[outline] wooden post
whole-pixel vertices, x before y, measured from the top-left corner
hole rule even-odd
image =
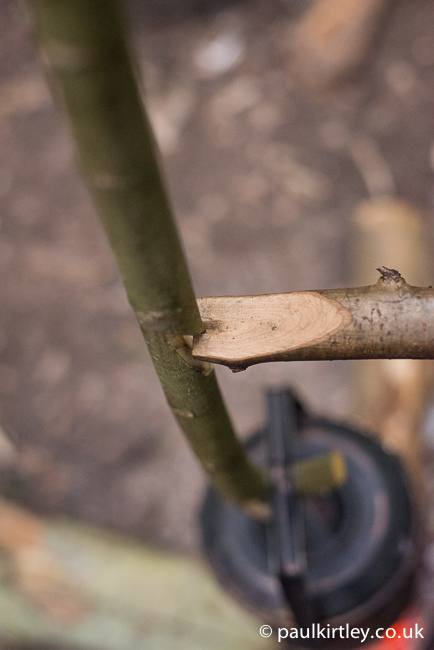
[[[430,386],[433,380],[432,363],[421,360],[402,359],[398,360],[378,359],[354,366],[356,412],[379,434],[384,442],[404,459],[419,489],[423,492],[422,478],[423,448],[420,431]],[[430,269],[423,218],[417,209],[405,201],[389,197],[381,197],[360,203],[355,212],[352,252],[354,281],[358,283],[368,282],[372,276],[371,269],[380,259],[384,264],[397,265],[411,282],[425,284],[430,281]],[[430,324],[431,337],[434,332],[434,326]]]

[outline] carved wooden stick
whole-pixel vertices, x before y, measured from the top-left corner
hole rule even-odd
[[[434,358],[434,291],[431,287],[425,288],[409,286],[398,271],[379,267],[381,277],[375,285],[358,288],[300,292],[254,296],[201,298],[197,303],[207,330],[194,338],[193,354],[195,358],[229,366],[235,372],[257,363],[273,361],[387,358]]]

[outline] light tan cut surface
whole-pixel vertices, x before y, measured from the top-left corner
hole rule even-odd
[[[306,346],[311,346],[325,341],[332,335],[348,326],[352,320],[351,313],[337,301],[325,297],[315,292],[293,292],[295,293],[234,297],[216,297],[199,299],[198,304],[201,316],[206,326],[206,332],[195,338],[193,352],[195,357],[218,361],[240,362],[250,359],[274,355]]]

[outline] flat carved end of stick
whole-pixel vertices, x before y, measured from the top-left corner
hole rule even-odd
[[[197,300],[201,316],[206,326],[206,331],[194,339],[193,354],[196,358],[226,365],[237,371],[258,362],[272,360],[276,357],[289,351],[323,342],[349,325],[352,320],[351,312],[339,303],[316,292],[295,292],[284,294],[273,294],[254,296],[205,298]]]

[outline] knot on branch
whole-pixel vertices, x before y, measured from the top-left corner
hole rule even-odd
[[[381,266],[376,269],[380,272],[380,277],[377,283],[385,283],[391,285],[391,284],[396,285],[402,285],[406,284],[406,281],[398,271],[394,269],[390,269],[384,266]]]

